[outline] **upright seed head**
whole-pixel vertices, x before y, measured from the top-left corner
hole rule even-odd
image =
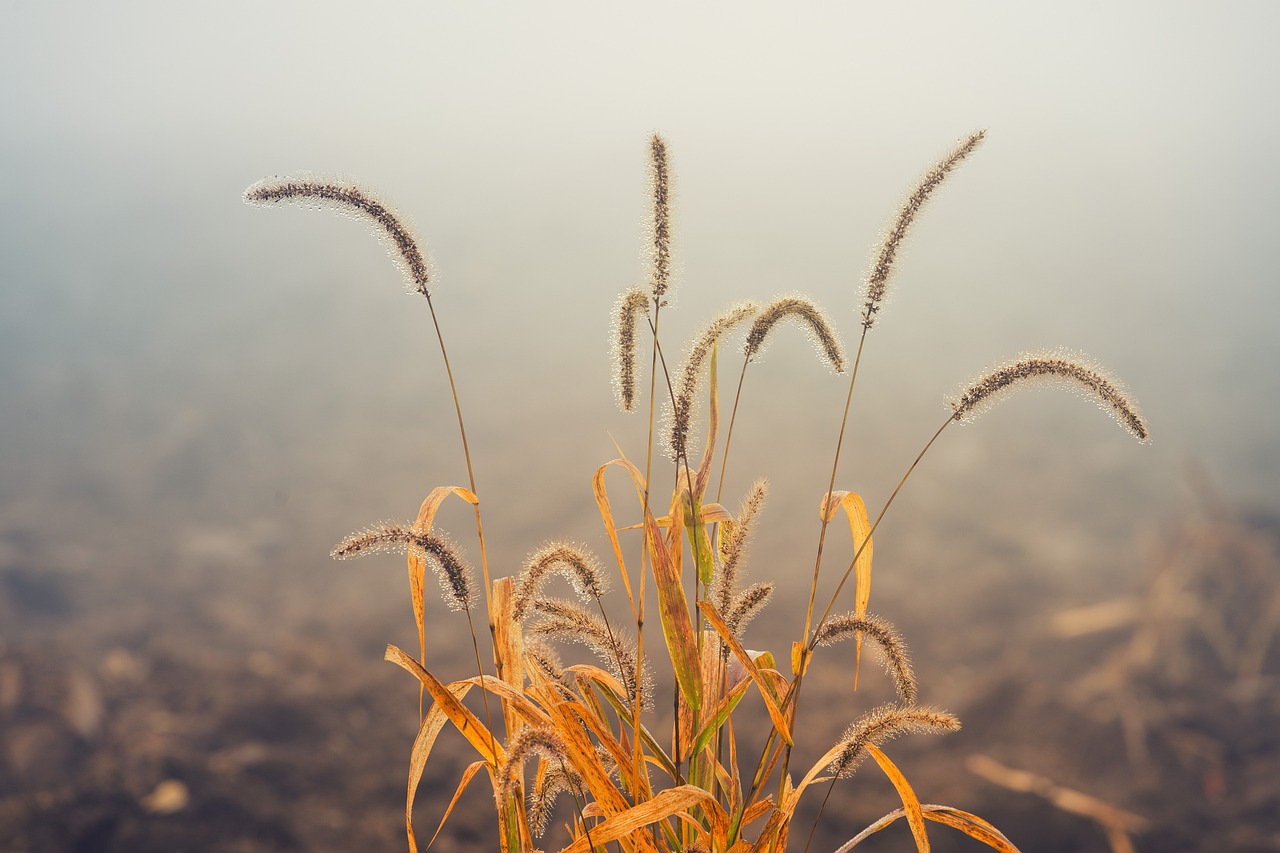
[[[823,311],[808,298],[797,294],[779,298],[761,310],[745,338],[743,349],[746,359],[750,361],[763,352],[763,348],[770,333],[778,322],[791,317],[803,325],[819,354],[836,373],[843,373],[845,366],[845,355],[831,324]]]
[[[430,264],[419,248],[418,241],[403,217],[369,191],[353,183],[337,179],[305,175],[291,177],[267,178],[249,187],[243,195],[246,203],[262,206],[289,203],[321,209],[330,209],[364,220],[373,225],[379,238],[388,248],[401,271],[411,283],[413,290],[429,297]]]
[[[652,210],[650,222],[650,252],[651,274],[650,291],[654,300],[660,304],[665,304],[664,296],[670,286],[672,274],[671,243],[671,206],[673,190],[666,141],[655,132],[650,141],[649,180],[652,197]]]
[[[997,367],[984,374],[956,395],[948,398],[955,420],[968,422],[1015,390],[1028,384],[1043,383],[1058,385],[1093,397],[1102,409],[1112,415],[1116,421],[1142,443],[1149,443],[1150,435],[1146,422],[1122,385],[1084,357],[1063,351],[1051,351],[1037,354],[1022,354],[1015,360]]]
[[[744,590],[741,595],[735,598],[729,612],[725,616],[725,622],[733,634],[740,637],[747,625],[766,605],[774,592],[774,583],[756,583]]]
[[[727,617],[733,608],[733,600],[737,594],[740,568],[745,558],[753,531],[754,521],[758,513],[763,506],[768,492],[768,480],[761,479],[754,484],[743,503],[736,522],[722,524],[721,529],[721,560],[712,582],[711,596],[720,612]]]
[[[692,423],[693,401],[703,375],[705,365],[713,347],[719,338],[741,323],[754,315],[758,309],[754,303],[746,302],[734,306],[708,323],[693,340],[683,364],[679,371],[679,386],[676,392],[674,407],[667,410],[670,429],[670,449],[673,460],[685,458],[688,436]]]
[[[894,223],[887,232],[875,256],[864,287],[864,305],[862,313],[864,329],[871,329],[883,305],[896,256],[915,218],[933,193],[953,170],[978,146],[985,136],[985,130],[979,130],[970,136],[940,161],[926,174],[908,197],[899,211]]]
[[[615,395],[620,408],[627,412],[634,411],[637,381],[636,358],[636,330],[639,319],[648,309],[648,297],[641,288],[631,288],[623,292],[615,309],[615,330],[613,346],[614,377]]]
[[[903,734],[914,733],[943,733],[960,729],[959,720],[951,714],[934,708],[911,706],[883,705],[866,713],[848,726],[838,743],[843,749],[828,767],[828,771],[839,778],[850,778],[865,756],[867,743],[879,746]]]

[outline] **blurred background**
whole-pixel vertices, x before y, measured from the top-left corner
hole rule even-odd
[[[261,177],[307,171],[353,178],[386,196],[415,225],[437,268],[435,299],[465,411],[494,575],[516,574],[524,554],[550,537],[575,539],[606,553],[589,478],[619,447],[643,459],[646,424],[612,405],[608,321],[620,290],[644,282],[647,136],[664,133],[676,167],[678,288],[661,324],[669,353],[729,302],[802,291],[826,307],[849,347],[857,343],[860,280],[883,230],[916,180],[958,140],[983,127],[989,136],[923,212],[899,264],[889,307],[868,339],[837,487],[861,492],[874,515],[946,412],[942,398],[998,360],[1043,346],[1083,350],[1123,379],[1150,419],[1155,443],[1141,448],[1088,402],[1049,390],[1019,395],[971,426],[947,430],[877,531],[874,610],[900,626],[916,653],[923,698],[960,713],[965,732],[896,747],[922,798],[984,813],[1025,849],[1245,849],[1280,849],[1280,788],[1264,769],[1276,759],[1275,545],[1280,407],[1276,218],[1280,12],[1270,3],[895,4],[478,4],[5,3],[0,8],[0,819],[4,850],[401,850],[404,771],[416,723],[411,680],[380,660],[385,642],[416,647],[401,562],[392,556],[335,564],[327,553],[344,534],[380,519],[409,519],[432,486],[467,483],[451,399],[426,309],[364,226],[326,212],[246,207],[240,194]],[[734,507],[757,476],[774,483],[748,574],[780,585],[747,645],[782,650],[798,634],[845,381],[829,373],[797,330],[781,330],[747,380],[724,502]],[[831,849],[894,806],[892,787],[867,767],[834,794],[813,849]],[[875,697],[836,669],[814,695],[815,756]],[[440,750],[418,800],[428,838],[470,754],[459,738]],[[436,848],[492,849],[489,800],[476,786]],[[429,618],[429,657],[443,674],[468,674],[462,619],[440,609]],[[1066,788],[1145,821],[1061,809],[1046,792]],[[469,511],[459,503],[440,516],[474,557]],[[938,827],[938,849],[970,849],[965,838]],[[1018,790],[1016,769],[1043,777],[1038,793]],[[892,827],[885,843],[910,845],[904,826]]]

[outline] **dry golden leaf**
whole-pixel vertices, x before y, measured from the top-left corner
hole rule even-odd
[[[613,815],[590,829],[590,844],[585,835],[579,837],[560,853],[588,853],[592,844],[597,847],[630,835],[640,829],[674,815],[694,806],[701,806],[708,809],[719,808],[719,805],[709,793],[694,786],[686,785],[661,791],[651,799]],[[648,836],[636,836],[637,841]]]
[[[412,604],[420,643],[420,659],[425,665],[425,577],[427,569],[427,562],[424,556],[415,549],[409,548],[407,555],[407,567],[411,591]],[[431,530],[434,523],[434,518],[444,500],[451,495],[456,495],[474,506],[479,504],[478,497],[468,489],[458,486],[441,486],[434,488],[421,505],[413,526],[413,532],[419,535]],[[421,691],[420,693],[420,717],[421,715]]]
[[[461,795],[477,771],[486,765],[485,761],[481,760],[472,763],[465,769],[459,784],[442,818],[436,831],[429,842],[428,847],[432,845],[442,829]],[[416,846],[413,842],[411,837],[410,846],[411,850],[416,850]]]
[[[678,564],[682,543],[676,538],[674,553],[664,544],[665,540],[650,510],[645,507],[644,512],[652,567],[658,591],[660,621],[677,680],[688,704],[695,709],[701,706],[699,669],[696,640],[680,575]],[[639,495],[643,501],[644,477],[634,464],[623,456],[606,464],[620,466],[630,474]]]
[[[397,664],[417,677],[449,719],[484,759],[496,768],[505,760],[505,752],[482,722],[453,695],[447,687],[426,670],[413,658],[394,645],[387,645],[385,659]]]
[[[921,809],[925,818],[954,828],[1002,853],[1022,853],[1003,834],[988,822],[970,813],[947,806],[928,804],[921,804]],[[905,815],[905,809],[897,809],[885,815],[865,828],[856,836],[840,847],[835,853],[847,853],[872,834],[880,831]]]
[[[760,692],[775,728],[788,745],[793,745],[792,736],[785,718],[778,707],[772,684],[766,679],[749,654],[736,639],[710,600],[699,601],[700,608],[713,628],[742,664]]]
[[[866,616],[871,588],[873,542],[870,537],[871,526],[865,504],[860,496],[852,492],[834,491],[823,503],[820,513],[825,522],[834,517],[837,508],[844,510],[849,523],[852,542],[856,558],[855,615],[861,618]],[[856,636],[855,690],[858,682],[863,638],[860,631]]]
[[[925,826],[923,812],[919,801],[905,776],[887,756],[884,752],[869,741],[865,747],[894,785],[903,803],[905,813],[919,853],[929,853],[930,847]]]
[[[433,704],[423,719],[411,750],[410,765],[407,788],[405,818],[410,853],[417,853],[418,849],[412,823],[412,811],[415,798],[425,766],[438,735],[448,718],[439,704]],[[468,693],[471,685],[461,684],[450,687],[450,691],[460,700]]]

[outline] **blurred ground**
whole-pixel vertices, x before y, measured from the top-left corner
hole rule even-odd
[[[43,570],[39,544],[8,537],[0,584],[0,624],[22,640],[0,647],[0,844],[4,851],[331,851],[403,849],[403,797],[407,750],[414,734],[416,691],[402,672],[380,661],[381,642],[404,634],[356,617],[340,634],[321,624],[289,624],[248,632],[286,610],[267,598],[246,597],[233,578],[196,578],[201,595],[180,595],[182,580],[157,572],[129,575],[128,586],[98,584],[93,576]],[[1184,851],[1280,849],[1280,787],[1274,774],[1280,697],[1280,646],[1273,642],[1280,606],[1275,579],[1280,566],[1280,520],[1238,517],[1211,507],[1163,533],[1132,593],[1114,599],[1060,583],[1044,601],[1079,600],[1080,606],[1052,612],[1026,605],[1028,588],[985,576],[970,579],[970,596],[889,613],[914,648],[924,698],[958,713],[966,728],[946,738],[910,737],[889,747],[924,801],[956,805],[988,818],[1026,851],[1106,850],[1109,830],[1115,850]],[[836,790],[811,849],[827,852],[895,805],[892,789],[871,765]],[[847,670],[818,672],[806,697],[811,708],[851,709],[807,718],[804,737],[827,744],[878,690],[873,666],[858,697],[850,692]],[[428,838],[469,756],[457,738],[433,755],[419,798],[417,826]],[[441,851],[493,849],[488,799],[479,780],[433,848]],[[909,849],[909,836],[901,822],[864,843],[865,849]],[[154,601],[160,593],[174,606],[149,609],[145,628],[127,628],[130,602]],[[432,654],[444,659],[464,634],[460,624],[431,635]],[[956,833],[938,826],[932,833],[938,850],[979,849]],[[808,832],[811,811],[798,816],[793,836]]]

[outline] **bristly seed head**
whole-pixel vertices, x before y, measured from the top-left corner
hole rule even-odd
[[[948,399],[955,420],[968,422],[1016,389],[1029,383],[1051,383],[1093,396],[1103,410],[1110,413],[1116,421],[1142,443],[1150,443],[1150,434],[1146,422],[1122,385],[1082,356],[1064,351],[1051,351],[1038,354],[1023,354],[1016,360],[998,367],[983,375],[958,394]]]
[[[713,578],[710,594],[721,614],[727,618],[733,609],[733,602],[738,593],[738,583],[741,565],[745,559],[752,534],[755,517],[762,508],[768,493],[768,480],[761,479],[753,485],[741,507],[736,521],[723,523],[720,528],[721,542],[720,546],[721,558]]]
[[[884,705],[868,712],[848,726],[838,743],[844,747],[828,767],[828,771],[839,778],[850,778],[865,756],[867,743],[880,746],[902,734],[915,733],[942,733],[959,730],[961,724],[955,716],[935,708],[910,706]]]
[[[369,191],[350,182],[307,175],[293,177],[267,178],[249,187],[243,195],[246,203],[262,206],[289,203],[334,210],[364,219],[373,224],[379,237],[391,252],[402,272],[410,281],[414,290],[429,298],[430,268],[411,229],[392,208]]]
[[[768,602],[774,590],[774,583],[756,583],[744,590],[741,595],[736,597],[730,610],[725,616],[725,622],[733,634],[740,637],[747,625],[763,608]]]
[[[792,317],[804,326],[820,355],[836,373],[843,373],[845,368],[845,355],[830,322],[823,311],[807,297],[795,295],[781,297],[762,309],[745,338],[743,352],[748,361],[761,354],[770,332],[779,321]]]
[[[624,637],[609,627],[600,616],[588,611],[575,602],[550,598],[535,598],[528,605],[545,618],[525,631],[525,637],[543,637],[582,644],[592,649],[624,687],[629,697],[635,697],[637,685],[641,688],[646,708],[651,700],[652,692],[651,677],[647,669],[639,670],[637,666],[636,641],[629,637]]]
[[[668,408],[668,419],[670,427],[670,440],[669,447],[673,461],[686,457],[688,435],[692,424],[693,400],[703,376],[703,367],[718,339],[736,326],[755,315],[758,309],[754,303],[744,302],[729,309],[706,325],[694,339],[680,371],[680,384],[675,397],[674,408]]]
[[[563,542],[551,542],[530,555],[516,584],[516,592],[514,598],[514,615],[517,620],[523,619],[531,600],[539,591],[544,581],[553,573],[560,573],[568,579],[581,599],[594,598],[598,599],[607,591],[607,580],[597,558],[583,547]]]
[[[475,600],[470,568],[460,556],[455,546],[446,538],[431,531],[417,533],[403,523],[387,522],[352,534],[337,545],[330,555],[335,559],[349,559],[379,552],[405,553],[411,550],[423,556],[431,565],[442,588],[444,601],[451,610],[470,610]]]
[[[644,315],[648,307],[648,297],[641,288],[631,288],[623,292],[615,309],[615,332],[613,344],[614,378],[615,393],[618,404],[623,411],[634,412],[637,380],[636,359],[636,328],[640,317]]]
[[[895,259],[913,221],[933,193],[953,170],[974,150],[985,137],[985,130],[979,130],[969,137],[933,167],[922,179],[901,207],[893,225],[886,234],[873,262],[864,287],[865,300],[862,314],[863,328],[870,330],[883,306]]]
[[[904,702],[913,703],[917,696],[917,684],[905,645],[894,627],[886,621],[874,616],[857,617],[853,612],[827,619],[815,637],[815,645],[828,646],[847,638],[863,633],[872,639],[886,669],[894,681],[897,692]]]
[[[506,751],[505,761],[499,770],[499,785],[496,792],[498,805],[502,807],[511,796],[518,781],[515,777],[520,773],[525,762],[534,755],[539,755],[551,762],[563,766],[567,760],[568,750],[564,741],[556,731],[549,726],[531,726],[521,729],[510,742]]]
[[[671,245],[671,204],[673,191],[666,142],[659,134],[653,133],[650,143],[649,178],[653,204],[651,218],[650,250],[651,276],[650,291],[654,300],[660,304],[665,304],[664,296],[669,288],[672,274]]]

